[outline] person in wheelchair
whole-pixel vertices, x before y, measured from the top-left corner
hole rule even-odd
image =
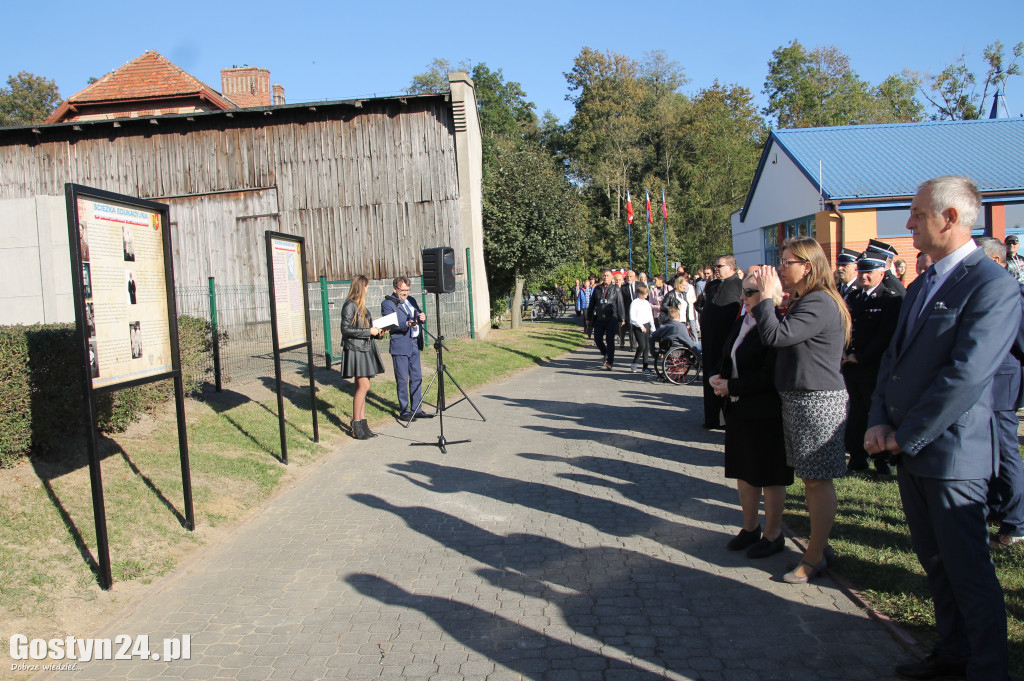
[[[678,306],[668,307],[669,322],[663,324],[653,332],[650,338],[651,342],[658,345],[652,352],[656,360],[674,345],[682,345],[694,351],[698,358],[702,359],[701,344],[694,340],[687,327],[680,319],[681,314]]]

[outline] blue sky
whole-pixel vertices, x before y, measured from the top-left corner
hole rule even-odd
[[[690,81],[682,90],[691,93],[717,80],[746,86],[764,103],[760,94],[772,50],[796,38],[806,46],[835,45],[850,57],[854,69],[872,84],[903,68],[935,73],[966,51],[970,64],[980,71],[982,49],[997,38],[1009,46],[1024,39],[1024,1],[989,4],[985,13],[964,11],[965,3],[946,0],[932,3],[870,0],[855,2],[674,2],[641,4],[603,1],[431,2],[290,2],[182,1],[158,5],[101,1],[78,4],[57,0],[44,6],[19,3],[4,10],[8,29],[0,55],[0,79],[23,70],[55,80],[64,98],[83,88],[89,76],[102,76],[152,48],[216,89],[220,89],[219,69],[246,64],[270,69],[272,82],[284,85],[288,103],[399,93],[435,57],[485,63],[521,84],[540,113],[549,108],[564,122],[571,116],[564,76],[582,46],[619,52],[640,59],[647,50],[663,49],[684,67]],[[1024,77],[1011,82],[1007,100],[1012,116],[1024,112]]]

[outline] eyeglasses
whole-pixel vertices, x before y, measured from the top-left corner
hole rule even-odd
[[[743,294],[748,297],[751,297],[760,293],[759,289],[754,289],[744,288],[742,291]]]
[[[724,268],[730,266],[727,264],[715,264],[712,269],[719,269]]]
[[[401,293],[407,293],[411,290],[408,288],[398,288],[397,291]]]
[[[784,259],[779,261],[779,269],[784,269],[796,264],[806,264],[808,261],[801,259],[796,259],[788,260]]]

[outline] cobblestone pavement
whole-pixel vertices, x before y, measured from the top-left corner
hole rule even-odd
[[[105,635],[148,634],[155,650],[163,638],[191,635],[190,661],[92,661],[59,679],[373,679],[497,681],[527,679],[558,681],[668,678],[733,681],[890,679],[893,664],[905,658],[899,646],[826,578],[809,586],[788,586],[779,579],[799,555],[794,548],[757,562],[723,549],[740,519],[735,490],[721,475],[722,435],[701,430],[700,387],[662,385],[620,366],[612,373],[597,370],[597,352],[590,347],[488,387],[471,397],[488,419],[483,423],[467,403],[452,406],[443,420],[447,440],[473,439],[438,451],[438,419],[380,429],[382,436],[365,443],[347,442],[321,467],[285,493],[229,539],[188,564]],[[458,380],[458,356],[448,355],[449,369]]]

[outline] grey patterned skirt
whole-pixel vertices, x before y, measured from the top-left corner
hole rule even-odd
[[[805,479],[828,479],[842,477],[846,472],[844,439],[848,408],[848,393],[844,390],[834,391],[792,391],[780,392],[787,463],[798,477]]]

